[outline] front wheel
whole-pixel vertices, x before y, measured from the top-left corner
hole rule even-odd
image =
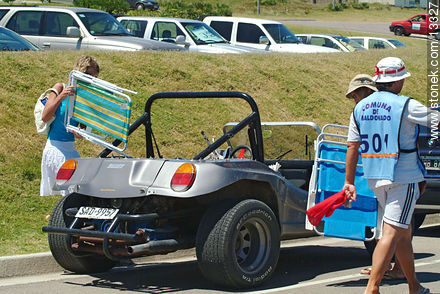
[[[77,273],[91,273],[107,271],[115,265],[115,262],[101,256],[89,254],[75,254],[71,248],[71,238],[66,235],[54,234],[49,233],[48,235],[49,247],[54,258],[60,266],[69,271]],[[78,207],[84,203],[81,198],[75,194],[71,194],[61,199],[53,210],[50,218],[49,225],[52,226],[66,228],[72,222],[73,218],[65,216],[64,212],[67,208]]]
[[[140,3],[136,4],[136,8],[135,6],[136,10],[144,10],[144,5]]]
[[[261,284],[267,280],[274,271],[278,260],[280,247],[280,231],[277,219],[271,209],[261,201],[251,199],[242,201],[229,209],[223,206],[216,206],[208,210],[200,223],[196,243],[196,251],[200,269],[203,275],[214,283],[233,288],[250,288]]]
[[[396,27],[394,31],[394,34],[398,36],[400,36],[404,34],[405,34],[405,32],[404,28],[400,27]]]

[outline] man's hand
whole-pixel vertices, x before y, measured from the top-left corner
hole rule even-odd
[[[343,188],[347,197],[348,202],[351,203],[352,201],[356,201],[356,195],[357,197],[356,190],[356,189],[354,185],[352,184],[345,184]]]

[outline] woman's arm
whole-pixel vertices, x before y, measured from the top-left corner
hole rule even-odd
[[[57,96],[55,92],[50,92],[42,114],[42,118],[43,122],[46,122],[51,119],[54,115],[61,101],[65,99],[65,98],[69,96],[74,95],[75,91],[74,87],[72,86],[71,86],[64,88],[62,83],[56,83],[53,88],[57,90],[60,94]]]

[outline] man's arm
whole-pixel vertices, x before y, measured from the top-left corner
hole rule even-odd
[[[346,166],[346,176],[344,188],[346,194],[349,201],[356,201],[356,190],[354,185],[356,168],[358,160],[359,153],[359,149],[361,142],[347,142]]]

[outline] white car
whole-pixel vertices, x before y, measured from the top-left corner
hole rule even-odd
[[[335,49],[302,44],[291,31],[279,22],[270,20],[249,18],[228,17],[216,16],[208,16],[202,21],[210,26],[232,44],[245,46],[273,52],[298,53],[317,53],[340,52]]]
[[[214,53],[247,53],[251,52],[256,53],[265,51],[246,47],[232,45],[214,30],[203,22],[195,20],[159,17],[138,17],[124,16],[116,18],[125,28],[135,36],[146,39],[172,43],[181,46],[191,52]]]
[[[362,50],[367,50],[357,42],[353,41],[346,37],[338,35],[314,34],[297,34],[296,36],[305,44],[309,44],[319,46],[336,49],[343,52],[352,52]]]
[[[0,6],[0,26],[3,26],[17,33],[42,49],[47,50],[112,50],[127,51],[150,50],[175,50],[182,51],[182,48],[173,44],[165,44],[160,42],[149,40],[144,40],[131,36],[129,32],[112,16],[108,13],[100,10],[76,7],[46,6],[35,7],[31,6]]]
[[[406,47],[407,46],[403,43],[397,40],[388,38],[373,37],[365,36],[356,36],[352,37],[348,37],[349,39],[357,42],[367,49],[386,49],[402,47]]]

